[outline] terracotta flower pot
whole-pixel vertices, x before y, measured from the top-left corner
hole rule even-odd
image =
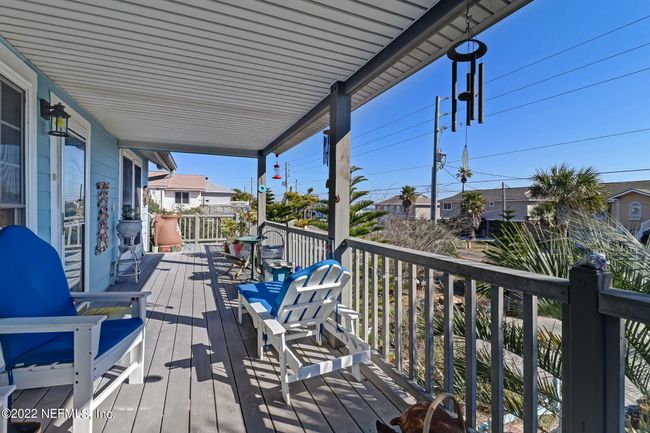
[[[154,224],[154,240],[160,252],[169,252],[174,249],[178,250],[182,248],[182,238],[178,226],[179,216],[175,215],[157,215]]]

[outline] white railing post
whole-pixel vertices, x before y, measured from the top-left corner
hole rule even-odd
[[[195,251],[199,250],[198,249],[199,239],[199,223],[200,219],[198,213],[194,218],[194,229],[195,235],[194,233],[195,241]]]

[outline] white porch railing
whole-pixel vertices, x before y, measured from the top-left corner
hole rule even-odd
[[[225,219],[234,219],[236,215],[227,215],[223,214],[215,215],[194,214],[190,215],[181,215],[179,219],[179,226],[182,238],[185,242],[204,243],[217,242],[225,240],[225,236],[222,229],[222,224]]]
[[[650,323],[650,296],[611,289],[610,274],[583,268],[573,268],[570,279],[562,279],[408,249],[355,238],[348,238],[345,242],[351,253],[351,263],[344,264],[352,271],[350,292],[353,308],[360,312],[359,335],[372,346],[375,364],[420,396],[430,396],[442,390],[455,392],[454,380],[463,379],[468,426],[476,429],[478,409],[478,392],[489,392],[491,404],[491,432],[504,432],[504,362],[514,362],[504,349],[504,292],[517,293],[523,300],[522,332],[523,336],[523,358],[517,366],[523,373],[524,432],[538,432],[538,379],[548,372],[538,372],[538,297],[556,301],[562,306],[562,400],[562,432],[576,431],[586,419],[591,426],[584,431],[623,431],[624,397],[623,327],[624,319]],[[266,222],[263,227],[284,232],[289,259],[304,267],[325,258],[327,239],[326,233],[286,227],[282,224]],[[478,383],[477,351],[488,351],[491,359],[489,383]],[[488,314],[490,342],[477,340],[477,314]],[[478,285],[491,288],[489,303],[477,302]],[[584,409],[607,401],[601,414],[586,413]],[[460,289],[462,307],[455,306],[454,289]],[[442,335],[435,335],[434,320],[442,324]],[[462,339],[458,335],[458,319],[465,324]],[[455,360],[454,353],[463,353],[462,362]],[[579,404],[591,399],[592,406]],[[598,384],[606,383],[606,393]]]

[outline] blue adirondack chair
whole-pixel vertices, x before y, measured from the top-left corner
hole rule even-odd
[[[248,312],[257,331],[258,356],[262,358],[265,343],[270,343],[278,352],[281,372],[280,376],[282,396],[286,403],[290,404],[289,383],[351,366],[354,378],[361,381],[360,364],[370,360],[370,349],[368,344],[356,335],[357,312],[339,303],[338,299],[342,290],[350,279],[350,272],[334,260],[324,260],[293,274],[281,282],[273,281],[258,283],[243,284],[238,286],[238,318],[241,325],[243,311]],[[348,350],[347,355],[314,364],[303,365],[287,343],[292,340],[314,336],[318,344],[322,344],[322,333],[324,329],[342,342]]]
[[[72,404],[75,415],[73,422],[73,433],[92,433],[92,413],[101,402],[124,381],[128,378],[130,383],[142,383],[144,372],[144,323],[147,292],[77,293],[70,292],[61,261],[55,249],[28,229],[21,226],[10,226],[0,230],[0,344],[2,352],[1,384],[14,385],[18,389],[22,389],[72,384],[73,388]],[[112,303],[130,301],[132,311],[131,318],[107,320],[106,316],[82,316],[77,313],[77,303],[94,302]],[[115,365],[126,354],[130,354],[129,365],[101,392],[94,396],[94,381]]]

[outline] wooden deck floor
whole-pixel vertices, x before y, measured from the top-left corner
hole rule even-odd
[[[141,385],[124,384],[101,405],[99,411],[106,411],[104,416],[96,418],[93,431],[108,433],[203,433],[212,432],[231,433],[246,432],[375,432],[376,419],[387,421],[398,415],[405,403],[394,395],[385,395],[386,387],[398,388],[375,367],[364,367],[365,380],[358,384],[346,370],[292,384],[292,406],[282,403],[279,389],[278,364],[275,352],[269,350],[261,360],[256,357],[254,330],[248,318],[241,327],[236,322],[236,282],[224,275],[225,265],[210,253],[217,247],[205,246],[200,251],[146,256],[140,284],[122,283],[113,290],[148,290],[152,292],[147,306],[145,383]],[[14,408],[53,409],[71,407],[71,386],[18,391],[14,396]],[[308,340],[298,346],[300,354],[307,360],[321,360],[332,356],[332,349],[316,346]],[[41,419],[45,433],[71,431],[71,420],[62,417]],[[97,384],[98,388],[105,385],[111,377],[104,377]]]

